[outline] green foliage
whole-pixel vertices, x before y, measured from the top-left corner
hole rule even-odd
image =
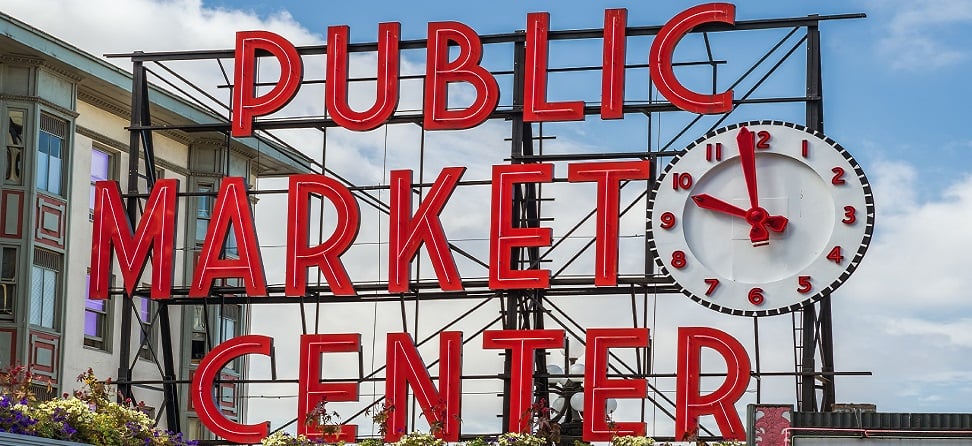
[[[619,436],[613,438],[611,442],[612,446],[651,446],[655,444],[655,440],[649,437],[639,436]]]
[[[389,418],[394,410],[394,406],[390,406],[384,403],[383,402],[380,409],[373,408],[369,410],[373,421],[378,427],[378,433],[381,438],[384,438],[387,433]],[[381,446],[383,443],[372,445],[364,445],[364,441],[358,444],[364,446]]]
[[[110,381],[100,382],[90,369],[77,378],[82,384],[82,389],[73,395],[38,403],[29,390],[33,377],[29,371],[21,367],[15,367],[0,374],[0,389],[3,393],[0,397],[0,430],[18,434],[108,446],[142,445],[147,446],[188,446],[196,443],[182,439],[182,435],[155,428],[154,423],[142,410],[142,405],[135,405],[129,400],[121,404],[113,401]]]
[[[492,446],[492,444],[481,437],[478,437],[474,439],[466,442],[465,442],[464,446]]]
[[[275,433],[260,441],[262,446],[314,446],[323,445],[327,443],[318,440],[309,439],[303,435],[293,436],[285,432],[280,431]]]
[[[546,446],[549,444],[546,439],[526,433],[506,433],[498,436],[498,442],[499,446]]]
[[[404,435],[396,442],[392,444],[399,446],[445,446],[446,442],[443,440],[436,437],[432,433],[412,432]]]
[[[381,438],[366,438],[368,439],[363,439],[358,442],[358,446],[383,446],[385,444]]]

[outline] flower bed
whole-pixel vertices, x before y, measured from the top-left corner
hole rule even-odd
[[[37,402],[28,389],[33,377],[24,367],[15,367],[1,374],[0,387],[4,391],[0,398],[0,431],[18,435],[106,446],[190,446],[196,442],[183,440],[181,433],[173,433],[154,427],[154,421],[144,413],[141,406],[128,401],[116,403],[110,390],[110,382],[99,382],[90,369],[77,378],[82,384],[82,390],[49,401]]]

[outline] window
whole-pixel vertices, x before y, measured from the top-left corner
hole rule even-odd
[[[64,121],[58,119],[46,114],[42,114],[38,144],[36,168],[36,188],[57,195],[62,195],[62,169],[66,146],[65,142],[67,135],[68,124]]]
[[[188,419],[188,425],[186,429],[186,438],[192,440],[206,440],[212,438],[212,434],[202,423],[198,418],[192,417]]]
[[[212,333],[217,339],[213,343],[218,344],[241,335],[242,323],[242,310],[240,306],[227,304],[216,308],[215,316],[210,312],[210,320],[215,320],[215,324],[210,324],[206,317],[206,310],[202,305],[192,306],[191,360],[192,364],[198,364],[208,351],[207,338],[207,332]],[[239,279],[228,279],[225,286],[239,286]],[[232,361],[225,366],[231,370],[239,370],[237,361]]]
[[[220,332],[221,330],[220,342],[224,342],[238,336],[238,322],[240,318],[240,308],[236,305],[223,305],[220,317]]]
[[[137,310],[139,318],[140,330],[140,344],[139,357],[148,360],[153,360],[154,356],[153,352],[156,351],[154,344],[155,340],[154,332],[152,329],[152,315],[154,308],[154,303],[148,298],[143,297],[139,299]]]
[[[196,245],[201,246],[206,239],[208,228],[212,218],[212,212],[215,200],[215,197],[210,195],[201,195],[196,197],[196,214],[195,237]],[[231,225],[224,244],[224,255],[235,259],[238,255],[238,251],[235,233]],[[215,189],[212,184],[201,184],[197,186],[196,192],[203,193],[213,193]]]
[[[3,183],[11,185],[22,185],[23,154],[24,148],[24,127],[26,114],[24,110],[8,110],[7,121],[8,128],[7,131]]]
[[[205,239],[212,215],[212,210],[214,202],[214,197],[207,195],[201,195],[196,197],[196,215],[195,240],[197,245],[202,245]],[[209,193],[213,192],[213,188],[211,184],[200,184],[197,188],[196,192],[203,193]]]
[[[17,298],[17,271],[18,263],[17,248],[5,246],[0,249],[0,300],[0,319],[12,320],[14,316],[15,304]]]
[[[99,299],[96,300],[88,299],[88,286],[90,282],[90,274],[86,276],[85,299],[84,336],[84,345],[98,349],[107,351],[110,343],[109,332],[110,323],[109,310],[111,307],[111,302],[110,298],[105,300]]]
[[[241,321],[241,309],[239,305],[228,305],[220,305],[218,331],[219,329],[219,342],[222,343],[240,335]],[[225,367],[233,371],[239,372],[241,369],[241,360],[238,358],[227,363]]]
[[[207,341],[206,336],[208,324],[205,317],[206,312],[202,305],[197,305],[192,307],[192,320],[191,345],[191,354],[190,359],[192,364],[198,364],[206,354],[207,350]]]
[[[93,214],[95,202],[95,183],[99,181],[111,179],[113,170],[114,160],[112,154],[106,151],[93,147],[92,152],[90,175],[90,181],[91,187],[89,197],[89,209]]]
[[[60,255],[41,249],[35,249],[34,257],[34,264],[31,270],[31,285],[29,319],[30,324],[55,330],[57,317],[59,276],[61,268],[61,260]]]

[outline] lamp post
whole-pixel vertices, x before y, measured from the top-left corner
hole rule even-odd
[[[550,422],[560,426],[560,446],[572,446],[576,440],[582,440],[583,430],[584,390],[583,386],[584,364],[578,361],[579,358],[568,358],[569,364],[567,373],[560,366],[553,364],[547,365],[549,398],[551,411]],[[613,399],[607,399],[607,414],[612,413],[617,407],[617,401]]]

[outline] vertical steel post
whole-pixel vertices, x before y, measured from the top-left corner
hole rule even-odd
[[[127,203],[127,213],[130,222],[135,222],[138,218],[138,168],[138,163],[140,152],[140,131],[136,129],[141,126],[141,111],[143,98],[141,86],[144,82],[145,70],[141,61],[133,61],[133,72],[132,97],[130,115],[130,140],[128,166]],[[132,314],[135,310],[133,296],[126,292],[123,296],[121,330],[121,350],[119,354],[118,383],[119,396],[134,399],[131,388],[131,351]]]
[[[512,290],[506,291],[503,329],[543,329],[543,290]],[[516,187],[513,194],[514,227],[540,227],[539,205],[539,186],[535,184],[523,184]],[[522,113],[513,116],[511,124],[511,158],[513,163],[523,162],[516,158],[534,155],[532,125],[523,121]],[[518,40],[514,45],[513,90],[513,108],[522,111],[524,92],[525,44],[523,40]],[[539,248],[513,248],[511,255],[513,268],[539,268],[540,259]],[[504,363],[504,387],[502,421],[504,428],[509,425],[511,417],[525,414],[509,414],[509,404],[512,391],[510,380],[511,366],[511,353],[506,351]],[[536,398],[541,395],[545,396],[548,390],[546,376],[534,374],[533,393]],[[545,351],[539,350],[534,353],[534,369],[546,372],[546,360]],[[522,262],[525,253],[526,265]]]
[[[147,188],[151,189],[155,181],[155,162],[151,131],[140,129],[141,126],[150,124],[150,106],[145,68],[141,61],[134,61],[133,66],[133,77],[128,182],[127,190],[129,195],[127,202],[128,217],[133,227],[138,219],[138,184],[139,180],[138,163],[141,154],[143,155]],[[174,368],[172,337],[168,308],[164,302],[160,302],[157,316],[159,320],[163,376],[163,403],[166,414],[167,430],[180,433],[178,393]],[[137,311],[131,295],[124,296],[128,311],[122,312],[122,331],[121,340],[122,348],[119,359],[119,390],[123,396],[134,399],[131,382],[132,312]]]
[[[830,296],[828,295],[819,301],[819,313],[813,304],[802,310],[803,325],[802,340],[803,346],[801,362],[801,411],[830,411],[835,401],[833,346],[832,317]],[[807,83],[806,124],[811,130],[824,131],[820,36],[818,24],[808,25],[807,34]],[[820,377],[822,397],[818,406],[816,391],[818,387],[815,362],[818,349],[820,353],[821,370],[824,374]]]

